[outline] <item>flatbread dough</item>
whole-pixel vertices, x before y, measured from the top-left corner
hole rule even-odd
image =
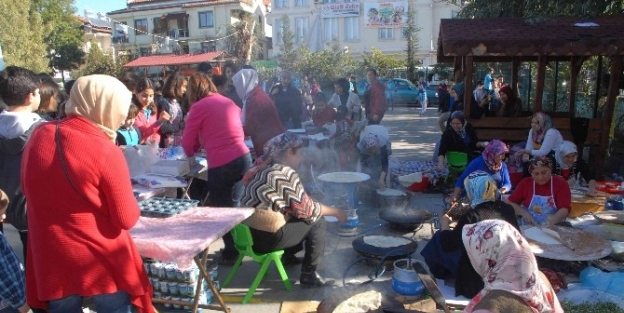
[[[332,173],[328,173],[318,176],[318,179],[325,182],[338,183],[357,183],[365,181],[371,178],[367,174],[356,172],[334,172]]]
[[[363,239],[364,242],[369,245],[380,248],[392,248],[406,245],[411,243],[411,241],[405,238],[392,236],[383,236],[373,235],[371,236],[365,236]]]
[[[333,313],[365,313],[371,310],[376,310],[380,308],[382,303],[382,295],[379,291],[371,290],[366,292],[360,293],[344,301],[333,310]]]
[[[538,242],[544,244],[550,244],[548,245],[557,244],[561,244],[561,242],[544,232],[539,228],[537,227],[532,227],[530,228],[529,228],[524,231],[524,235],[527,239]]]

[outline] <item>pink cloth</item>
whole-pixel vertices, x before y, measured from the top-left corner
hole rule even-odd
[[[241,109],[231,100],[219,94],[213,94],[198,101],[192,105],[187,118],[181,144],[187,156],[193,156],[195,152],[199,151],[202,144],[206,152],[206,157],[212,169],[226,164],[250,152],[244,141],[244,133],[241,118]]]
[[[169,218],[154,218],[140,217],[138,222],[130,231],[136,246],[141,256],[153,258],[165,262],[175,262],[180,269],[184,270],[192,265],[194,257],[224,235],[254,212],[254,208],[229,208],[195,207]]]

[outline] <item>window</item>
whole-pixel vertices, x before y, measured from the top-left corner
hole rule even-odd
[[[213,11],[208,11],[206,12],[199,12],[199,28],[209,28],[214,27],[214,24]]]
[[[345,39],[346,41],[350,41],[359,40],[359,17],[348,17],[344,19],[345,21]]]
[[[325,41],[331,41],[335,39],[338,39],[338,18],[325,18],[324,21],[324,37]]]
[[[379,39],[393,39],[394,37],[394,29],[392,28],[379,28]]]
[[[147,56],[151,55],[151,53],[150,48],[144,47],[146,48],[140,48],[140,56]]]
[[[308,5],[308,1],[306,0],[295,0],[295,7],[307,7]]]
[[[299,44],[306,40],[307,35],[308,31],[308,18],[306,17],[297,17],[299,18],[295,18],[295,33],[294,31],[295,39],[295,43]]]
[[[135,29],[135,35],[144,35],[148,33],[148,23],[147,19],[138,19],[134,21],[135,23],[134,27]]]
[[[288,0],[274,0],[274,4],[276,4],[272,7],[277,8],[288,8]]]
[[[201,47],[202,53],[211,52],[217,51],[216,50],[216,44],[213,40],[213,42],[201,42]]]
[[[275,35],[275,43],[278,45],[283,44],[283,22],[281,19],[277,19],[274,21]]]
[[[337,3],[337,0],[323,0],[324,5],[325,4],[330,3]]]

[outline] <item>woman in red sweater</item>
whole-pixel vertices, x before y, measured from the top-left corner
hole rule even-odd
[[[131,94],[119,80],[105,75],[92,75],[79,78],[72,89],[65,111],[68,117],[60,121],[42,124],[33,133],[24,150],[22,168],[22,184],[28,205],[29,238],[26,275],[28,304],[32,307],[47,309],[51,313],[77,313],[81,311],[83,297],[92,297],[98,312],[131,312],[131,304],[138,307],[140,312],[153,312],[151,301],[152,290],[142,262],[129,231],[138,220],[140,212],[132,191],[129,172],[122,152],[115,144],[116,130],[126,117],[130,103]]]
[[[241,109],[231,100],[219,94],[211,79],[205,73],[196,73],[189,80],[187,93],[191,106],[186,123],[181,143],[187,156],[193,156],[203,145],[208,163],[208,186],[209,194],[208,201],[210,206],[219,207],[239,207],[244,187],[239,183],[251,166],[251,155],[248,148],[244,142],[244,134],[241,119]],[[238,253],[234,246],[233,239],[229,233],[223,237],[225,246],[221,256],[221,263],[227,264],[232,263],[237,259]]]

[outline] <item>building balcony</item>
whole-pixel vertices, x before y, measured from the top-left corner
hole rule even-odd
[[[169,31],[169,36],[174,39],[181,38],[188,38],[189,36],[189,29],[174,29]]]
[[[128,43],[129,41],[128,37],[113,37],[112,40],[113,43]]]

